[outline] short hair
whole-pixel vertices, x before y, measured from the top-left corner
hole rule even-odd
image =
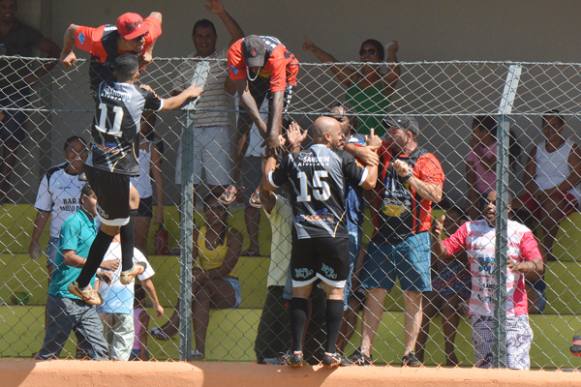
[[[482,115],[473,117],[472,127],[474,128],[479,127],[489,132],[493,135],[496,135],[498,122],[495,117],[488,115]]]
[[[192,29],[192,35],[195,35],[197,28],[209,28],[213,31],[216,36],[217,32],[215,26],[213,22],[207,19],[201,19],[197,21],[196,22]]]
[[[81,203],[81,198],[84,196],[89,196],[95,194],[94,190],[92,188],[89,183],[85,183],[82,187],[81,190],[81,194],[79,199],[79,203]]]
[[[125,82],[131,79],[139,69],[139,59],[137,55],[129,53],[127,54],[123,54],[117,57],[114,62],[113,67],[115,78],[119,82]]]
[[[74,135],[67,138],[64,143],[63,150],[65,151],[69,150],[68,149],[73,143],[78,141],[79,142],[85,147],[87,147],[87,144],[85,139],[79,136]]]
[[[565,120],[563,116],[561,115],[560,110],[556,109],[552,109],[550,110],[545,112],[542,117],[542,122],[545,123],[550,117],[554,117],[558,119],[559,120],[561,125],[565,125]]]
[[[368,44],[374,46],[377,52],[378,58],[379,56],[380,61],[384,61],[385,59],[385,51],[382,43],[375,39],[370,39],[367,39],[360,44],[361,49],[364,45]]]

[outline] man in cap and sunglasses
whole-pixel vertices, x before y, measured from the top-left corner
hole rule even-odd
[[[383,123],[387,133],[379,153],[380,163],[374,203],[370,206],[374,220],[374,232],[365,257],[361,278],[361,287],[366,290],[366,300],[362,328],[362,341],[360,349],[351,357],[354,364],[363,365],[371,363],[371,347],[383,313],[385,296],[393,287],[398,277],[404,294],[405,312],[405,345],[402,365],[416,367],[422,365],[413,352],[421,325],[422,315],[422,293],[431,291],[430,262],[430,241],[431,211],[432,203],[441,201],[445,176],[441,165],[436,156],[420,146],[417,141],[420,130],[417,120],[409,116],[392,116],[385,119]]]

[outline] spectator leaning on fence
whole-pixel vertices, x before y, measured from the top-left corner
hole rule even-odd
[[[238,40],[231,45],[228,51],[228,67],[229,79],[235,82],[235,87],[239,95],[242,110],[237,125],[234,156],[233,177],[237,185],[240,181],[241,161],[248,145],[248,137],[252,122],[256,124],[261,134],[266,139],[267,150],[271,151],[277,146],[283,123],[283,116],[287,111],[297,79],[299,68],[299,63],[297,59],[280,40],[273,36],[251,35]],[[227,188],[222,198],[223,202],[230,203],[234,201],[239,192],[239,187],[232,185]],[[265,123],[260,114],[259,109],[267,95],[269,100],[268,119]]]
[[[194,184],[197,190],[203,183],[213,196],[220,197],[228,186],[232,184],[232,140],[235,127],[235,106],[233,85],[226,87],[227,75],[225,59],[227,54],[225,49],[216,50],[216,45],[218,36],[213,22],[207,19],[200,19],[193,25],[192,40],[195,46],[194,61],[186,61],[178,67],[178,74],[174,86],[174,90],[182,90],[189,85],[193,84],[204,88],[205,92],[195,103],[190,104],[189,108],[194,109],[191,114],[191,121],[194,128]],[[243,37],[243,32],[236,20],[227,12],[221,2],[216,0],[207,1],[206,6],[214,15],[218,16],[229,33],[231,43]],[[181,143],[176,168],[176,182],[181,185]]]
[[[103,299],[103,304],[99,305],[97,310],[103,322],[105,339],[109,346],[110,359],[115,360],[129,360],[133,346],[134,332],[135,332],[133,310],[135,295],[134,282],[124,285],[119,281],[121,269],[119,266],[112,274],[110,283],[102,283],[98,289]],[[141,251],[134,249],[133,264],[144,263],[137,277],[148,294],[158,317],[163,316],[164,310],[159,301],[152,278],[155,272]],[[114,261],[119,261],[121,257],[121,247],[119,233],[114,239],[105,255],[103,262]]]
[[[75,63],[77,59],[72,47],[75,47],[90,54],[91,58],[89,66],[90,86],[94,93],[101,81],[113,81],[114,77],[112,70],[116,57],[122,54],[132,53],[139,56],[140,69],[153,61],[153,48],[162,31],[162,14],[158,12],[151,12],[149,16],[144,19],[137,13],[127,12],[118,17],[115,25],[102,25],[96,28],[71,24],[65,32],[62,51],[60,55],[60,60],[66,69],[71,68]]]
[[[525,169],[523,180],[525,191],[515,202],[514,208],[520,218],[534,230],[539,226],[543,234],[541,245],[545,258],[550,261],[555,259],[552,249],[560,221],[579,208],[581,204],[581,147],[571,139],[565,137],[565,120],[557,110],[546,112],[542,119],[543,141],[532,148]]]
[[[92,136],[93,144],[88,158],[85,164],[85,173],[98,198],[98,214],[101,222],[100,229],[91,247],[87,260],[77,280],[70,286],[70,290],[88,303],[96,302],[89,281],[96,271],[114,236],[121,231],[122,269],[120,281],[126,285],[135,278],[137,265],[133,265],[134,231],[130,216],[130,208],[138,208],[130,203],[130,199],[138,195],[136,190],[130,190],[130,177],[139,175],[137,139],[139,135],[139,124],[144,110],[176,110],[191,98],[198,97],[202,91],[198,86],[191,86],[176,96],[165,99],[159,98],[150,87],[142,85],[138,88],[135,84],[139,76],[139,58],[133,54],[125,54],[115,58],[114,81],[102,81],[98,87],[95,116],[92,128]],[[131,195],[129,191],[134,191],[135,195]]]
[[[35,358],[44,360],[58,358],[71,332],[75,332],[78,338],[78,347],[84,356],[94,359],[108,359],[108,353],[107,344],[103,336],[103,327],[95,307],[87,304],[77,296],[68,291],[68,287],[75,279],[86,261],[90,246],[97,234],[96,213],[97,200],[95,194],[89,185],[85,184],[82,188],[79,201],[81,207],[64,222],[60,231],[59,246],[55,261],[55,269],[51,278],[48,290],[49,295],[46,307],[47,317],[47,322],[43,344]],[[95,290],[96,304],[103,301]],[[91,283],[95,282],[93,276]]]
[[[65,162],[50,168],[41,180],[36,199],[35,207],[38,211],[34,221],[34,225],[28,250],[31,258],[37,260],[40,255],[40,238],[49,219],[50,219],[50,236],[47,248],[48,261],[47,266],[49,277],[54,269],[54,264],[59,244],[59,237],[60,229],[64,221],[78,210],[80,193],[84,183],[79,177],[83,170],[84,162],[87,156],[87,145],[83,138],[76,136],[68,137],[64,144]]]
[[[423,295],[423,313],[422,324],[416,345],[416,356],[423,364],[431,323],[438,314],[441,318],[444,340],[445,366],[458,366],[458,359],[455,352],[455,338],[461,318],[465,313],[467,303],[470,297],[471,281],[470,273],[467,269],[467,257],[465,252],[461,252],[451,261],[445,261],[436,255],[432,255],[432,291]],[[448,236],[456,230],[467,220],[464,211],[446,199],[438,206],[446,211],[446,216],[443,228]]]
[[[192,254],[194,262],[192,290],[192,313],[195,338],[195,349],[191,357],[198,360],[205,358],[205,345],[210,309],[238,308],[241,303],[241,291],[239,279],[234,276],[233,270],[237,263],[240,256],[242,237],[240,232],[228,226],[228,209],[213,196],[209,195],[205,198],[204,217],[204,225],[193,232],[194,245]],[[158,339],[168,339],[177,333],[180,322],[177,306],[176,311],[162,328],[156,328],[152,329],[152,335]]]
[[[469,305],[472,327],[472,335],[477,367],[488,368],[493,367],[495,363],[496,329],[495,302],[498,286],[506,286],[506,296],[505,303],[506,320],[504,328],[506,332],[506,359],[500,359],[505,366],[512,369],[530,369],[529,353],[533,337],[528,318],[527,295],[525,284],[525,275],[543,272],[543,260],[536,240],[530,229],[520,223],[510,220],[507,225],[508,261],[506,284],[502,285],[498,284],[496,274],[496,254],[495,247],[496,233],[495,224],[497,215],[496,208],[497,193],[493,191],[488,194],[483,210],[484,219],[464,223],[455,233],[443,241],[439,239],[443,227],[441,219],[435,222],[434,227],[433,249],[435,253],[443,257],[449,257],[463,250],[467,251],[469,268],[472,279],[472,290]]]
[[[383,132],[383,127],[380,119],[385,115],[390,103],[389,98],[395,91],[401,70],[398,64],[397,54],[400,44],[396,41],[392,41],[385,50],[382,43],[374,39],[367,39],[360,45],[359,58],[360,62],[365,62],[361,65],[346,65],[332,64],[330,68],[333,73],[342,86],[346,87],[346,103],[354,112],[359,114],[358,119],[357,131],[362,134],[369,134],[371,129],[375,129],[376,133],[381,136]],[[324,63],[333,63],[338,62],[334,56],[320,48],[312,40],[306,39],[303,45],[304,50],[310,52],[320,61]],[[387,68],[382,63],[385,59],[386,50],[388,63]]]
[[[15,58],[13,59],[3,59],[0,81],[0,204],[6,202],[9,194],[12,190],[11,178],[18,159],[17,153],[20,146],[27,136],[26,130],[24,126],[28,113],[18,109],[28,107],[29,99],[34,92],[32,87],[40,77],[54,67],[55,62],[47,61],[43,62],[27,59]],[[17,10],[17,0],[0,0],[0,55],[28,57],[34,57],[37,50],[51,58],[57,58],[60,49],[56,44],[42,35],[42,33],[18,20],[16,16]]]
[[[361,285],[367,292],[362,328],[362,337],[361,348],[351,357],[355,364],[364,365],[371,363],[371,351],[373,341],[383,314],[385,296],[392,289],[398,277],[404,294],[405,320],[405,343],[402,364],[416,367],[422,365],[413,352],[419,332],[422,318],[422,293],[431,291],[430,264],[430,248],[429,231],[431,223],[431,212],[432,202],[440,202],[445,176],[439,161],[436,156],[419,145],[417,139],[421,131],[416,118],[405,116],[386,117],[384,122],[387,133],[385,142],[380,152],[380,162],[377,192],[372,212],[375,219],[375,232],[368,247],[361,276]]]

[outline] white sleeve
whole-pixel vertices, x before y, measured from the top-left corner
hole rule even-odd
[[[142,252],[136,248],[134,248],[134,263],[141,262],[146,264],[147,266],[144,272],[141,274],[137,276],[140,281],[143,281],[148,279],[154,276],[155,275],[155,271]]]
[[[35,204],[35,208],[41,211],[50,212],[52,208],[53,203],[51,195],[48,189],[48,181],[46,173],[41,180],[37,195]]]

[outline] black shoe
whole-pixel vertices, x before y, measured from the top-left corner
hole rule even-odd
[[[416,356],[414,352],[411,352],[406,355],[403,356],[402,361],[402,366],[415,367],[421,367],[423,363],[419,361]]]
[[[334,368],[339,367],[342,363],[343,357],[339,354],[335,352],[336,353],[329,353],[325,352],[325,353],[322,360],[323,365],[329,367]]]
[[[349,359],[353,365],[362,366],[372,365],[373,361],[372,356],[368,356],[361,353],[360,349],[357,349],[350,357]]]
[[[289,351],[288,353],[284,354],[281,358],[282,362],[287,365],[293,368],[299,368],[303,366],[304,364],[304,359],[303,354],[302,352],[298,353],[296,353]]]

